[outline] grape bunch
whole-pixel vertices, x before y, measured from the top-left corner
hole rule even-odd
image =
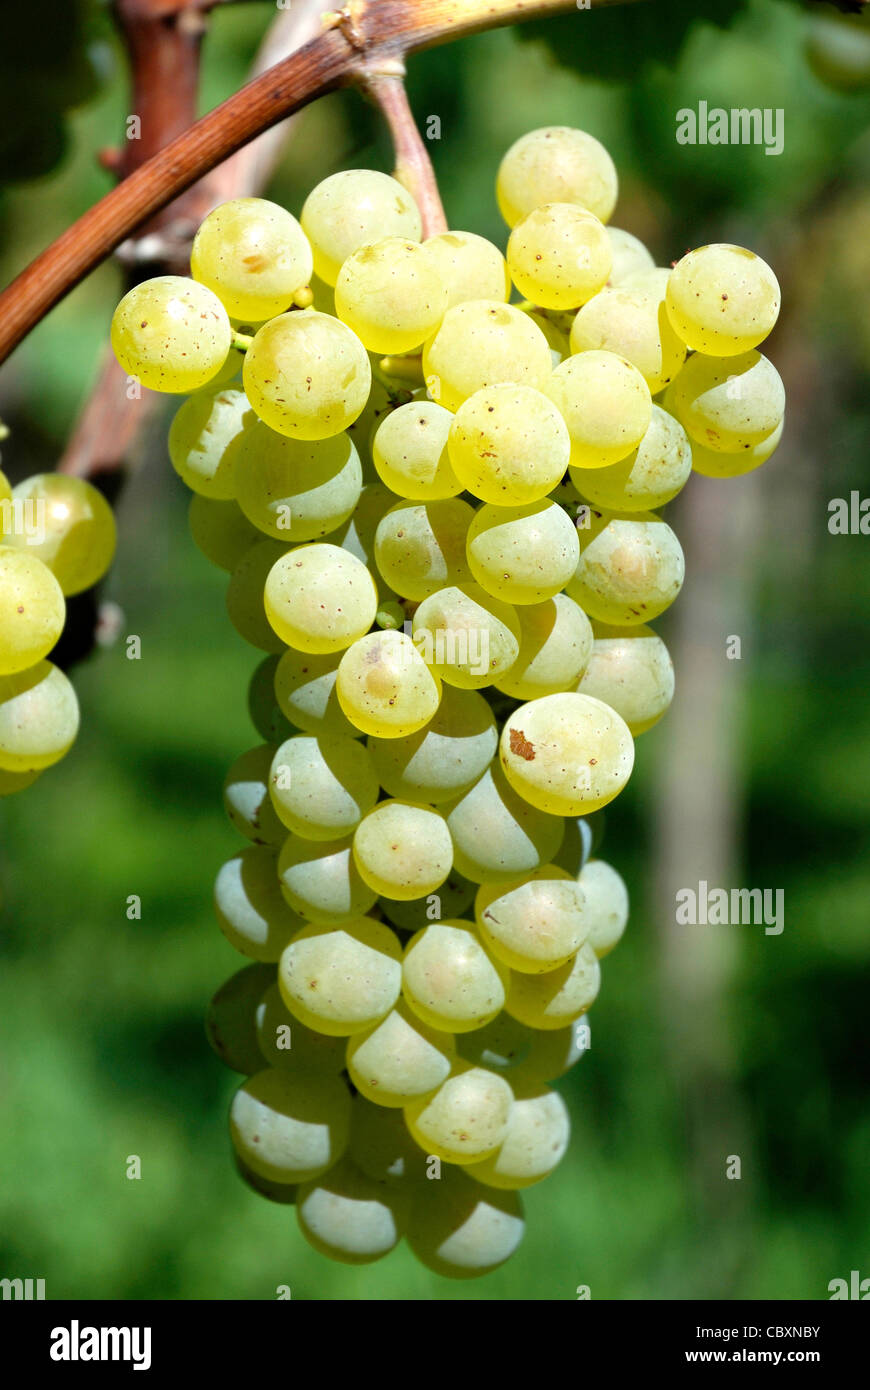
[[[119,362],[148,387],[186,395],[169,428],[170,462],[192,491],[189,526],[201,552],[229,574],[226,608],[239,635],[262,653],[248,696],[259,743],[236,758],[224,781],[224,809],[247,844],[218,870],[215,911],[225,938],[249,961],[211,1000],[207,1032],[220,1059],[244,1077],[229,1111],[232,1143],[240,1175],[268,1200],[294,1205],[303,1235],[322,1254],[354,1264],[381,1258],[404,1237],[426,1267],[453,1278],[484,1274],[511,1256],[524,1232],[520,1191],[547,1177],[568,1149],[570,1117],[555,1083],[586,1051],[603,958],[621,939],[629,909],[621,875],[598,855],[603,809],[630,779],[636,738],[660,720],[672,698],[675,676],[665,644],[649,624],[675,600],[685,577],[681,544],[660,512],[695,471],[716,479],[746,473],[772,454],[782,431],[785,395],[776,369],[757,349],[779,315],[779,285],[764,260],[737,245],[707,245],[662,268],[633,234],[607,225],[617,199],[617,171],[602,144],[581,130],[550,128],[530,132],[507,152],[498,173],[497,200],[510,230],[506,251],[467,230],[427,235],[416,202],[400,183],[378,171],[346,170],[317,185],[296,218],[263,198],[227,202],[207,216],[192,246],[191,275],[142,282],[118,305],[111,332]]]

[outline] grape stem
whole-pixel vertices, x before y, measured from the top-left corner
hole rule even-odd
[[[395,153],[394,177],[411,193],[420,209],[424,239],[445,232],[448,226],[431,158],[416,124],[408,99],[404,81],[404,65],[397,61],[389,66],[364,68],[358,78],[358,85],[378,106],[390,131]]]
[[[253,335],[237,331],[233,331],[231,342],[232,348],[244,353],[249,349],[254,340]]]

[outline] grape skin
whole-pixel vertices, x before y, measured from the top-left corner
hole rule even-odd
[[[355,739],[341,735],[312,735],[298,734],[285,741],[273,754],[269,774],[269,791],[275,813],[286,828],[305,838],[320,841],[334,840],[352,832],[378,799],[379,785],[368,750]]]
[[[513,1101],[513,1092],[504,1077],[459,1059],[454,1065],[451,1074],[434,1093],[409,1104],[404,1111],[410,1133],[424,1151],[450,1163],[461,1165],[475,1164],[493,1155],[506,1138]]]
[[[301,213],[300,221],[312,247],[315,273],[326,285],[335,287],[342,264],[361,247],[388,235],[419,242],[422,233],[422,220],[414,199],[398,181],[380,172],[369,170],[347,170],[330,176],[317,185],[307,198]]]
[[[113,560],[116,546],[116,526],[112,510],[102,493],[86,480],[76,477],[50,473],[31,476],[17,485],[11,493],[11,499],[26,509],[35,508],[44,533],[43,539],[22,533],[12,525],[3,529],[2,541],[3,547],[24,549],[49,567],[66,597],[77,594],[91,587],[105,576]],[[0,485],[0,501],[4,495]]]
[[[275,749],[269,744],[264,744],[247,751],[234,761],[224,780],[223,797],[224,808],[233,826],[255,844],[281,844],[286,836],[286,829],[274,811],[269,794],[269,774]]]
[[[502,383],[511,383],[545,390],[552,372],[550,351],[546,338],[534,321],[515,307],[498,301],[476,299],[459,304],[447,311],[438,330],[424,346],[422,360],[424,377],[430,398],[454,412],[477,390]]]
[[[353,845],[354,862],[363,880],[377,893],[397,900],[411,900],[433,892],[446,880],[452,866],[453,848],[450,834],[443,816],[435,808],[391,798],[380,803],[363,817],[354,834]]]
[[[462,1169],[448,1168],[437,1183],[422,1189],[413,1202],[409,1219],[408,1244],[422,1264],[443,1277],[462,1279],[477,1277],[498,1267],[514,1254],[523,1237],[525,1226],[521,1201],[517,1193],[481,1186]]]
[[[577,489],[589,502],[612,511],[653,511],[664,505],[678,494],[691,474],[693,463],[693,446],[678,419],[654,402],[650,424],[636,449],[623,460],[602,469],[572,469],[570,476]]]
[[[374,906],[378,895],[362,879],[353,861],[350,837],[328,842],[313,842],[291,834],[284,843],[277,864],[281,892],[292,910],[309,922],[330,925],[342,924],[362,916]]]
[[[378,596],[374,580],[364,564],[342,548],[327,542],[319,542],[294,548],[276,559],[266,578],[263,599],[267,619],[280,641],[301,651],[321,655],[343,650],[368,631],[377,613]]]
[[[570,204],[553,202],[534,209],[513,228],[507,247],[507,261],[513,281],[519,294],[541,308],[560,310],[577,309],[604,288],[612,269],[612,251],[605,227],[593,213]]]
[[[674,669],[667,649],[661,638],[648,626],[620,628],[597,623],[591,657],[576,690],[605,702],[623,718],[635,738],[653,727],[668,710],[674,695]]]
[[[650,389],[637,367],[623,357],[606,350],[584,350],[571,356],[554,371],[547,392],[565,419],[571,440],[571,464],[577,468],[601,468],[618,462],[638,446],[650,424],[652,408]]]
[[[112,347],[121,368],[147,388],[168,393],[189,393],[211,381],[222,367],[230,350],[232,331],[227,312],[216,295],[208,288],[189,278],[166,275],[141,282],[125,295],[114,312],[111,328]]]
[[[235,495],[242,511],[256,528],[275,539],[287,542],[307,542],[326,536],[348,520],[358,503],[362,487],[362,468],[356,448],[346,433],[318,441],[301,441],[279,434],[259,421],[237,440],[233,451],[236,479]]]
[[[675,266],[669,278],[666,299],[667,312],[676,331],[690,349],[715,356],[736,355],[757,347],[770,332],[777,321],[781,300],[780,288],[772,270],[760,257],[742,247],[729,244],[711,244],[688,252]]]
[[[392,797],[437,805],[450,800],[470,788],[489,766],[497,749],[498,735],[494,718],[488,702],[479,693],[446,686],[440,704],[430,720],[416,732],[399,739],[369,738],[368,747],[378,782]]]
[[[74,741],[79,728],[79,708],[74,689],[63,672],[46,659],[25,670],[0,676],[0,770],[18,774],[49,767],[65,755]]]
[[[358,917],[340,925],[310,924],[297,933],[283,951],[279,963],[278,980],[282,998],[288,1010],[307,1027],[331,1036],[345,1036],[369,1030],[390,1012],[399,998],[402,979],[402,950],[399,940],[390,928],[368,917]]]
[[[571,445],[565,422],[549,398],[535,388],[502,384],[482,389],[471,396],[461,405],[450,425],[448,446],[451,465],[462,486],[485,502],[503,506],[513,506],[538,501],[546,497],[563,477],[569,461]]]
[[[475,580],[490,594],[511,604],[538,604],[556,595],[571,579],[580,558],[580,546],[576,530],[563,509],[548,499],[515,508],[497,507],[487,503],[475,513],[468,530],[467,545],[468,563]]]
[[[589,210],[603,222],[608,221],[615,205],[618,191],[617,173],[610,155],[602,144],[588,133],[568,127],[555,126],[542,128],[525,134],[512,145],[503,158],[497,176],[497,196],[500,209],[507,224],[512,227],[535,208],[553,202],[570,203]]]
[[[289,308],[295,292],[309,283],[314,268],[311,248],[298,222],[285,208],[262,198],[248,197],[225,201],[208,215],[198,229],[191,248],[191,272],[194,278],[214,291],[232,317],[252,323],[259,323]]]
[[[451,1034],[428,1027],[401,1002],[369,1032],[355,1035],[348,1040],[346,1059],[350,1077],[362,1095],[376,1105],[391,1108],[403,1107],[422,1095],[429,1095],[449,1076],[455,1053],[455,1042]]]
[[[271,320],[259,329],[245,355],[243,378],[245,393],[258,416],[275,431],[302,440],[323,440],[346,430],[363,413],[371,386],[371,367],[365,348],[351,329],[336,319],[311,309],[282,315]]]
[[[432,923],[415,934],[406,946],[402,975],[403,996],[409,1008],[427,1025],[437,1030],[456,1034],[472,1031],[491,1021],[504,1008],[509,971],[489,954],[470,922],[446,919]]]
[[[558,852],[564,836],[565,826],[560,816],[545,813],[534,807],[509,784],[496,759],[491,766],[471,789],[444,808],[454,847],[454,863],[459,872],[475,883],[504,882],[553,860]]]
[[[500,741],[500,762],[512,788],[539,810],[562,816],[575,816],[602,808],[624,788],[634,764],[634,743],[626,724],[616,712],[599,700],[576,692],[541,697],[518,708],[505,722]]]
[[[439,707],[442,687],[439,677],[429,669],[409,636],[403,632],[389,630],[366,634],[350,646],[341,659],[336,680],[336,694],[343,713],[358,731],[379,738],[403,738],[414,733],[428,723]]]
[[[430,258],[436,267],[447,290],[449,308],[469,300],[484,299],[506,302],[510,298],[511,286],[510,275],[503,254],[493,243],[472,232],[462,231],[449,231],[428,238],[423,244]]]
[[[241,953],[257,961],[273,963],[277,962],[285,946],[303,923],[282,896],[278,879],[278,858],[276,847],[255,845],[247,848],[224,863],[218,872],[214,887],[214,906],[219,926],[230,944]]]
[[[222,386],[215,390],[204,391],[190,397],[179,407],[170,425],[168,448],[173,468],[192,491],[210,499],[226,501],[236,497],[236,453],[233,446],[254,425],[256,418],[243,391]]]
[[[387,238],[362,247],[345,260],[339,273],[335,289],[336,313],[352,329],[371,353],[400,354],[419,347],[438,327],[447,309],[447,291],[434,261],[420,244],[398,238]]]
[[[616,626],[627,627],[643,624],[665,611],[680,592],[685,574],[685,561],[678,539],[669,526],[654,513],[639,512],[619,513],[591,510],[591,527],[580,531],[580,556],[574,576],[567,583],[566,590],[593,620]]]
[[[350,1122],[350,1097],[342,1081],[332,1077],[300,1078],[277,1069],[267,1068],[250,1077],[236,1092],[230,1108],[230,1133],[234,1148],[242,1162],[258,1176],[274,1182],[299,1183],[308,1181],[326,1172],[342,1155],[348,1145]]]

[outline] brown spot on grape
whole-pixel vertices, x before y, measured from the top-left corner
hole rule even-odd
[[[517,729],[511,728],[510,733],[510,749],[513,754],[527,761],[532,761],[535,757],[535,750],[533,744],[527,740],[523,732]]]

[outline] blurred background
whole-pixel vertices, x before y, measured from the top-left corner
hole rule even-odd
[[[300,1237],[292,1210],[263,1202],[239,1181],[231,1164],[225,1112],[236,1082],[206,1046],[202,1016],[213,990],[241,964],[212,920],[211,879],[238,843],[221,810],[221,779],[236,754],[259,741],[246,715],[246,684],[259,656],[236,636],[224,613],[225,576],[195,551],[186,529],[186,495],[165,454],[169,401],[150,417],[119,503],[120,550],[104,594],[122,609],[121,640],[74,667],[84,726],[72,754],[21,796],[0,803],[0,1276],[45,1278],[47,1298],[269,1299],[286,1283],[295,1299],[573,1299],[582,1283],[596,1299],[825,1299],[832,1278],[870,1275],[870,1056],[865,1039],[870,962],[870,570],[866,536],[830,534],[828,502],[870,489],[867,443],[870,424],[870,95],[825,86],[806,58],[808,11],[771,0],[688,7],[658,3],[480,35],[413,58],[408,87],[418,120],[441,117],[441,139],[430,144],[451,225],[506,243],[493,192],[498,159],[515,137],[543,123],[580,125],[608,145],[622,177],[615,223],[643,237],[661,265],[712,239],[748,244],[772,263],[783,285],[784,313],[766,349],[785,379],[789,402],[783,445],[759,472],[727,482],[694,477],[666,515],[687,549],[687,585],[657,627],[673,651],[678,695],[666,720],[639,740],[636,775],[608,814],[602,854],[624,874],[633,897],[629,929],[604,968],[589,1054],[559,1086],[573,1112],[574,1142],[556,1175],[525,1194],[528,1233],[516,1257],[480,1281],[452,1283],[427,1272],[403,1247],[375,1265],[355,1269],[321,1260]],[[121,139],[130,104],[124,55],[102,5],[61,3],[53,26],[43,12],[15,21],[4,61],[0,278],[4,283],[112,184],[95,153]],[[96,370],[121,279],[110,261],[38,327],[0,374],[3,467],[13,480],[55,467]],[[296,213],[312,184],[341,167],[392,167],[376,112],[346,91],[305,110],[288,139],[268,192]],[[203,111],[242,84],[275,6],[220,6],[204,46]],[[699,882],[785,891],[785,928],[676,926],[673,894]],[[677,145],[676,111],[697,105],[783,108],[785,147]],[[126,660],[126,635],[141,636],[142,660]],[[141,921],[126,917],[128,895],[141,896]],[[126,1179],[131,1154],[142,1157],[142,1180]],[[741,1158],[741,1180],[725,1178],[730,1154]],[[725,656],[731,636],[741,637],[741,659]]]

